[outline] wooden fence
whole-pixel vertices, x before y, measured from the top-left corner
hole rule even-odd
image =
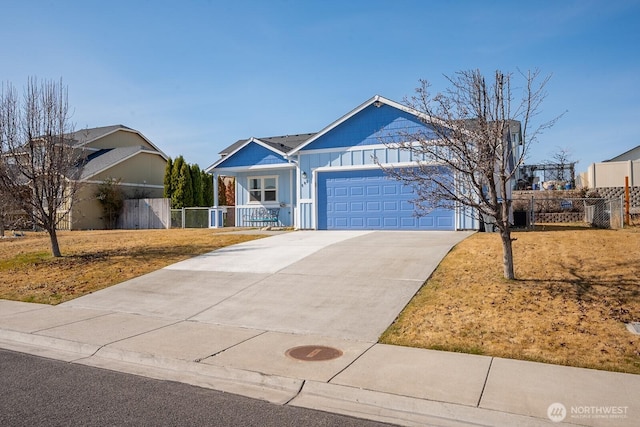
[[[122,229],[165,229],[170,228],[171,217],[170,208],[170,199],[166,198],[156,198],[154,199],[129,199],[124,201],[122,212],[118,219],[117,228]]]

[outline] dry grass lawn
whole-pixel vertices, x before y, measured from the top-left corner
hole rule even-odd
[[[508,281],[502,278],[502,253],[499,235],[479,232],[454,248],[381,339],[383,343],[488,355],[640,374],[640,336],[631,334],[625,327],[625,322],[640,322],[640,228],[619,230],[575,229],[549,226],[543,231],[515,232],[514,253],[517,281]]]
[[[502,278],[500,238],[495,234],[479,233],[459,244],[446,258],[382,338],[385,343],[488,355],[635,373],[640,373],[640,337],[625,330],[625,322],[640,321],[640,228],[606,230],[548,227],[542,231],[513,233],[517,281],[507,281]],[[56,260],[50,256],[48,235],[41,233],[28,233],[26,237],[0,239],[0,298],[52,304],[60,303],[163,267],[174,262],[225,246],[261,237],[223,233],[218,230],[181,230],[100,231],[64,232],[59,235],[63,257]]]
[[[27,233],[25,237],[0,239],[0,298],[50,304],[58,304],[161,268],[178,261],[229,245],[262,237],[258,235],[241,235],[225,233],[208,229],[173,229],[169,230],[127,230],[59,232],[59,238],[63,258],[50,257],[49,238],[46,233]]]

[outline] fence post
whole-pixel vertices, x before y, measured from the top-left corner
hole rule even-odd
[[[183,229],[186,228],[186,211],[184,207],[182,208],[181,209],[182,223],[182,227]]]
[[[625,215],[625,219],[624,223],[627,225],[630,225],[630,195],[629,180],[629,176],[626,176],[625,179],[624,203]]]

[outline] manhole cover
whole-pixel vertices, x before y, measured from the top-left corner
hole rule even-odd
[[[627,329],[632,333],[640,335],[640,322],[630,322],[632,323],[627,323]]]
[[[338,349],[330,347],[315,345],[307,345],[292,348],[287,350],[285,354],[290,357],[298,360],[307,361],[323,361],[335,359],[343,355],[342,351]]]

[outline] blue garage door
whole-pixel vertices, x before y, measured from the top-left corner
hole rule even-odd
[[[381,169],[328,172],[318,172],[317,200],[318,204],[318,229],[330,229],[413,230],[421,229],[428,230],[454,230],[454,211],[446,209],[435,209],[425,216],[416,218],[414,205],[409,201],[415,198],[412,188],[386,176]]]

